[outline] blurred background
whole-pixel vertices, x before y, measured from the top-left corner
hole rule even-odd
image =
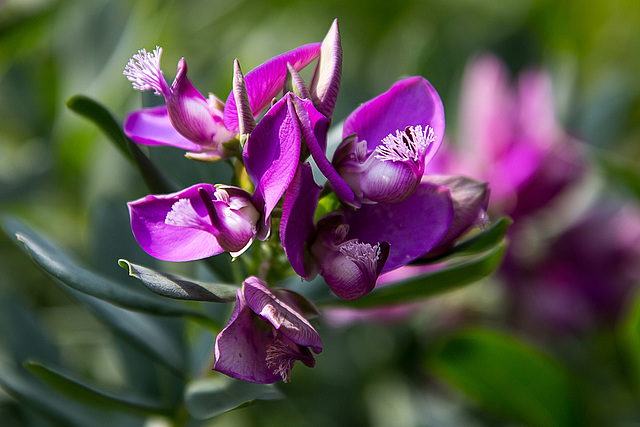
[[[170,81],[180,57],[187,59],[190,80],[202,93],[211,92],[224,100],[230,90],[233,59],[238,57],[245,72],[274,55],[323,38],[335,17],[339,18],[344,56],[341,88],[333,122],[341,121],[359,104],[384,91],[401,76],[422,75],[439,91],[445,107],[448,138],[454,147],[461,137],[460,108],[463,76],[470,60],[488,52],[503,61],[512,80],[529,67],[547,70],[553,83],[553,106],[558,124],[577,139],[588,172],[562,203],[562,214],[543,212],[543,219],[524,217],[520,234],[512,236],[512,251],[503,270],[489,279],[429,302],[401,321],[330,324],[326,319],[320,328],[325,347],[314,369],[296,368],[292,382],[281,389],[289,400],[261,403],[203,422],[207,425],[573,425],[640,425],[640,408],[634,368],[621,343],[634,339],[635,285],[640,281],[635,264],[640,243],[636,206],[640,193],[640,3],[635,0],[532,1],[427,0],[386,1],[179,0],[5,0],[0,3],[0,212],[18,217],[102,275],[121,281],[131,280],[117,264],[119,257],[151,266],[154,261],[138,248],[130,233],[126,202],[148,194],[137,172],[95,126],[66,109],[65,100],[81,93],[101,102],[121,120],[154,96],[133,91],[121,70],[139,48],[163,47],[162,69]],[[35,340],[22,334],[23,323],[38,322],[60,360],[84,377],[115,389],[129,383],[121,354],[136,351],[117,342],[111,331],[36,268],[9,236],[0,235],[0,324],[2,360],[20,363],[20,342]],[[505,337],[550,360],[580,380],[578,402],[556,418],[536,417],[537,408],[513,409],[485,397],[492,392],[463,385],[443,360],[453,360],[469,341],[440,343],[442,337],[468,327],[486,342]],[[226,165],[194,165],[176,148],[151,149],[152,159],[185,183],[222,182],[231,174]],[[15,388],[11,394],[0,391],[0,425],[57,425],[41,410],[15,400]],[[571,267],[602,262],[587,278],[602,278],[584,291],[585,278],[573,275]],[[166,419],[132,415],[125,421],[131,425],[166,425]],[[535,379],[526,378],[519,383],[497,382],[514,393]],[[194,266],[164,264],[164,270],[188,273]],[[547,256],[554,260],[547,276],[538,277]],[[213,351],[213,335],[203,339],[205,351]],[[488,355],[504,365],[497,347]],[[586,218],[598,206],[599,218]],[[526,258],[535,244],[535,259]],[[530,288],[543,289],[531,297]]]

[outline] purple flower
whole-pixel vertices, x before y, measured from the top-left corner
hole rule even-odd
[[[261,214],[252,203],[250,194],[239,188],[221,185],[197,184],[181,191],[166,195],[150,195],[135,201],[128,203],[133,234],[140,246],[149,254],[159,259],[169,261],[187,261],[201,259],[227,251],[235,257],[245,251],[256,237],[265,237],[269,230],[259,220]]]
[[[333,163],[340,174],[353,190],[358,200],[363,203],[382,202],[390,203],[403,201],[410,196],[420,183],[426,165],[436,153],[441,143],[444,133],[444,111],[440,98],[435,90],[427,80],[421,77],[410,77],[397,82],[386,92],[360,106],[346,119],[343,131],[343,142],[334,155]]]
[[[201,160],[215,160],[223,156],[221,143],[234,138],[237,134],[227,130],[223,122],[223,103],[211,94],[206,98],[192,85],[187,76],[187,67],[184,58],[180,59],[175,79],[169,88],[160,69],[162,48],[157,47],[150,54],[144,48],[131,58],[124,71],[124,75],[132,82],[133,88],[141,91],[152,90],[158,95],[165,96],[166,106],[140,110],[131,113],[125,120],[124,131],[134,142],[150,145],[170,145],[188,150],[187,156]]]
[[[514,218],[528,215],[544,206],[584,175],[586,160],[575,139],[560,127],[556,119],[551,81],[547,74],[538,70],[528,70],[520,74],[514,88],[510,84],[507,68],[497,58],[487,55],[472,61],[466,70],[462,87],[459,144],[456,150],[447,150],[438,156],[438,160],[447,160],[448,165],[439,167],[434,163],[430,171],[467,174],[490,182],[493,208]]]
[[[310,349],[317,354],[322,351],[322,343],[319,335],[306,318],[318,314],[313,304],[297,293],[284,289],[270,289],[257,277],[250,277],[245,280],[242,288],[237,291],[235,309],[228,324],[216,338],[215,349],[215,362],[212,369],[238,379],[258,383],[273,383],[280,380],[288,382],[293,364],[298,360],[310,367],[315,366],[315,359]]]

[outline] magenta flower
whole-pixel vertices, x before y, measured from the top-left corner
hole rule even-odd
[[[343,142],[334,155],[333,163],[340,174],[353,190],[358,200],[363,203],[382,202],[390,203],[403,201],[410,196],[420,183],[426,165],[439,149],[444,133],[444,111],[440,97],[428,81],[421,77],[410,77],[397,82],[386,92],[360,106],[346,119],[343,131]]]
[[[150,54],[143,49],[133,56],[124,70],[124,74],[131,81],[134,88],[141,91],[152,90],[158,95],[164,96],[166,102],[164,106],[135,111],[126,118],[123,131],[135,142],[150,145],[170,145],[185,149],[188,156],[202,160],[214,160],[223,156],[221,143],[234,138],[236,134],[227,130],[223,122],[223,103],[211,93],[207,99],[192,85],[187,76],[187,67],[184,58],[180,59],[175,79],[169,88],[160,69],[162,48],[157,47]]]
[[[264,238],[268,233],[267,227],[259,220],[261,214],[252,203],[250,194],[239,188],[221,185],[197,184],[181,191],[166,195],[150,195],[135,201],[128,203],[133,234],[140,246],[149,254],[159,259],[169,261],[187,261],[205,258],[226,251],[235,257],[245,251],[256,237]]]
[[[215,361],[213,369],[237,379],[258,383],[273,383],[280,380],[288,382],[293,364],[298,360],[310,367],[315,366],[315,359],[310,349],[317,354],[322,351],[322,343],[319,335],[306,318],[319,314],[312,303],[297,293],[284,289],[270,289],[257,277],[250,277],[245,280],[242,288],[237,291],[235,309],[228,324],[216,338],[215,349]]]
[[[482,56],[469,65],[465,74],[462,88],[459,143],[456,150],[447,150],[439,156],[438,160],[445,160],[448,165],[441,167],[434,166],[429,170],[450,173],[463,173],[488,181],[491,185],[493,208],[514,217],[528,215],[545,205],[582,176],[585,170],[585,158],[573,137],[561,128],[556,121],[552,87],[549,76],[542,71],[530,70],[521,73],[515,87],[511,87],[507,68],[494,56]]]

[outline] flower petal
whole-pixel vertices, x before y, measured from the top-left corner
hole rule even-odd
[[[238,289],[236,297],[236,303],[234,311],[228,324],[216,338],[215,349],[215,362],[212,369],[234,378],[250,382],[266,384],[281,381],[281,376],[274,373],[272,369],[268,368],[266,362],[267,355],[266,351],[273,338],[273,333],[271,327],[261,327],[255,314],[247,305],[242,290]]]
[[[433,129],[435,138],[426,150],[425,163],[428,163],[438,150],[444,135],[445,125],[444,109],[439,95],[430,83],[422,77],[415,76],[401,80],[395,84],[386,92],[361,105],[346,119],[343,129],[343,139],[355,133],[360,141],[367,140],[367,151],[373,151],[386,136],[398,130],[403,131],[406,127],[421,125],[425,128],[430,125]]]
[[[318,197],[321,189],[314,181],[310,164],[305,163],[298,166],[295,176],[285,194],[282,217],[280,224],[280,238],[286,255],[294,271],[303,278],[309,279],[313,274],[313,267],[305,259],[305,245],[314,233],[314,216],[318,201]]]
[[[271,101],[283,88],[287,72],[287,63],[291,64],[295,70],[299,71],[307,65],[320,54],[321,43],[313,43],[301,46],[295,49],[272,58],[257,67],[245,75],[245,83],[252,112],[257,116],[268,106]],[[235,98],[232,91],[227,99],[224,112],[224,122],[227,128],[232,131],[238,131],[238,116]]]
[[[198,193],[198,188],[203,188],[212,196],[215,191],[215,186],[208,184],[198,184],[181,191],[165,195],[150,195],[135,201],[128,203],[132,231],[138,243],[148,254],[162,260],[179,262],[200,259],[218,254],[224,251],[215,237],[207,227],[212,227],[205,207]]]
[[[340,82],[342,65],[342,50],[338,24],[338,20],[335,19],[329,31],[323,40],[319,59],[312,77],[310,88],[312,101],[320,113],[327,117],[331,117],[337,100]]]
[[[450,191],[443,187],[423,182],[410,197],[399,203],[383,203],[364,205],[356,211],[345,209],[344,216],[349,229],[346,239],[356,239],[365,243],[376,244],[380,242],[388,242],[390,246],[389,255],[381,273],[391,271],[412,261],[434,248],[446,233],[452,223],[454,212]]]
[[[159,106],[151,108],[134,111],[126,117],[123,128],[126,135],[132,140],[137,143],[145,145],[167,145],[176,147],[191,151],[199,151],[202,147],[181,135],[174,127],[168,114],[166,106]]]
[[[280,331],[288,338],[298,345],[311,347],[316,354],[322,352],[322,343],[319,335],[304,316],[293,307],[278,298],[276,294],[266,287],[264,283],[259,279],[253,276],[246,279],[244,283],[244,296],[247,304],[253,312],[259,315],[272,324],[274,328]]]
[[[268,218],[293,178],[299,161],[300,151],[300,136],[299,123],[291,99],[292,94],[289,93],[274,105],[261,120],[251,134],[245,146],[243,154],[244,163],[248,174],[256,188],[254,195],[254,203],[259,209],[264,207],[264,218]]]

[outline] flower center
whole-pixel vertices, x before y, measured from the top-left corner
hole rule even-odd
[[[315,363],[313,356],[310,353],[306,355],[300,352],[299,348],[294,348],[280,339],[276,338],[272,343],[268,345],[266,352],[266,363],[268,368],[273,370],[273,374],[280,375],[285,383],[289,382],[290,378],[290,373],[296,360],[300,360],[306,365],[312,367]],[[299,347],[298,345],[294,344],[295,347]]]
[[[149,54],[144,48],[138,51],[128,62],[123,73],[132,84],[134,89],[142,91],[153,90],[156,95],[163,95],[167,98],[170,94],[170,90],[163,76],[160,66],[160,60],[162,52],[162,48],[158,46]]]
[[[340,246],[340,252],[350,261],[355,263],[362,272],[363,274],[367,275],[371,274],[375,275],[377,270],[377,264],[380,254],[380,248],[378,244],[372,246],[371,244],[367,243],[359,242],[355,240],[350,240]]]
[[[376,147],[375,152],[375,158],[382,161],[405,162],[411,162],[419,165],[424,158],[427,148],[435,139],[433,128],[428,125],[424,130],[420,124],[416,126],[407,126],[404,131],[396,130],[395,135],[390,134],[382,140],[382,144]]]
[[[197,213],[193,207],[190,199],[182,198],[177,201],[172,205],[171,209],[167,214],[165,220],[165,224],[175,226],[200,229],[207,231],[211,231],[211,225],[203,218],[199,215]]]

